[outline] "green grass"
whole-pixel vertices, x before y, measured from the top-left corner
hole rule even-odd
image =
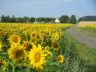
[[[73,45],[74,48],[72,49],[75,51],[73,51],[76,56],[80,58],[83,62],[84,63],[85,62],[87,66],[87,72],[96,72],[96,49],[94,48],[90,48],[83,44],[79,42],[73,38],[71,36],[71,38],[73,42],[74,47]],[[70,34],[69,35],[70,37]],[[82,64],[82,63],[81,62],[81,64]]]
[[[88,68],[88,72],[96,72],[96,49],[90,48],[89,48],[83,44],[79,43],[79,42],[75,40],[74,39],[75,47],[76,45],[75,50],[76,55],[77,55],[87,63]]]
[[[96,28],[86,27],[83,27],[79,28],[80,31],[92,37],[95,37],[96,39]]]

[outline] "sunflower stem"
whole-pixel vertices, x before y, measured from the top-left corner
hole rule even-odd
[[[28,72],[32,72],[30,70],[30,67],[28,67]]]
[[[15,72],[15,67],[13,65],[13,72]]]
[[[13,72],[15,72],[15,61],[13,64]]]
[[[3,71],[6,72],[6,69],[4,67]]]

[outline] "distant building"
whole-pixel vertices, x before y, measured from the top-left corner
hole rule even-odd
[[[35,17],[35,22],[33,23],[38,23],[36,18]]]
[[[55,20],[55,23],[60,23],[59,19],[57,17]]]

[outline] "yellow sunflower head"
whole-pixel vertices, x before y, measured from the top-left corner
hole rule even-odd
[[[7,62],[5,60],[1,60],[0,58],[0,67],[3,66],[7,66]]]
[[[45,39],[49,38],[50,34],[50,32],[49,31],[45,31],[44,33],[44,37]]]
[[[33,43],[37,42],[36,41],[36,38],[32,38],[31,41]]]
[[[55,51],[59,50],[59,46],[58,42],[52,42],[52,46]]]
[[[0,50],[2,50],[2,43],[0,41]]]
[[[20,43],[21,38],[19,37],[21,36],[16,35],[12,35],[9,37],[9,42],[12,44],[13,43],[17,44],[15,43]]]
[[[58,63],[62,63],[64,60],[64,56],[63,55],[59,55],[57,58]]]
[[[50,51],[50,50],[49,46],[46,46],[45,49],[46,51]]]
[[[4,65],[2,60],[0,60],[0,68],[3,64]]]
[[[52,36],[52,40],[56,41],[59,40],[60,36],[60,33],[61,32],[57,31],[53,33]]]
[[[33,31],[31,35],[33,39],[34,38],[37,36],[36,31]]]
[[[52,54],[50,50],[49,46],[46,46],[44,49],[44,55],[45,53],[47,58],[51,58]]]
[[[23,59],[25,55],[25,52],[23,47],[18,45],[16,46],[10,46],[12,47],[8,49],[8,52],[9,58],[13,60],[14,61],[18,61]]]
[[[4,35],[2,34],[4,33],[0,31],[0,36]]]
[[[24,42],[24,49],[27,51],[29,51],[33,48],[34,44],[28,42]]]
[[[43,30],[40,30],[40,32],[39,30],[37,34],[43,37]]]
[[[32,48],[29,54],[30,65],[34,68],[39,69],[43,69],[43,65],[45,64],[45,54],[44,56],[43,51],[41,45],[38,45],[38,47],[34,46],[33,50]]]
[[[43,40],[43,38],[39,33],[36,38],[36,42],[39,44],[41,44]]]

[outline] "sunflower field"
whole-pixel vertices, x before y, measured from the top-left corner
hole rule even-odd
[[[67,32],[66,29],[72,26],[72,24],[18,24],[14,23],[10,24],[6,23],[1,23],[0,26],[0,72],[85,72],[86,70],[86,65],[78,58],[80,57],[75,56],[73,52],[75,46]],[[82,63],[84,64],[81,64]]]

